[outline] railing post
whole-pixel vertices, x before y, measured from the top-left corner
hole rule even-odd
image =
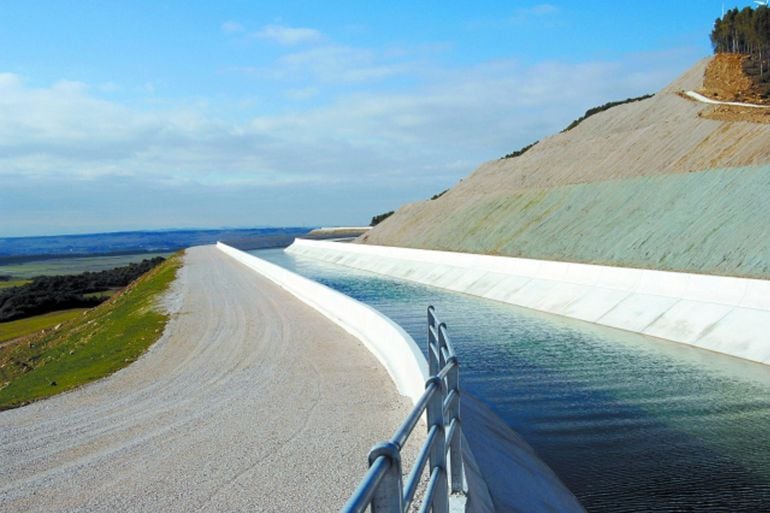
[[[426,463],[429,463],[430,480],[422,510],[437,513],[449,513],[449,500],[450,476],[452,493],[462,493],[464,485],[461,439],[459,365],[445,325],[437,319],[433,306],[427,309],[428,325],[428,353],[430,377],[426,383],[426,390],[413,410],[390,441],[375,445],[369,453],[369,472],[341,511],[345,513],[363,513],[368,506],[372,513],[402,513],[405,506],[411,503]],[[429,444],[424,444],[406,485],[406,498],[404,491],[400,450],[423,414],[427,415]]]
[[[446,365],[446,361],[443,349],[447,348],[446,337],[446,324],[442,322],[437,326],[436,331],[437,329],[439,339],[438,344],[438,356],[439,360],[438,365],[438,372]]]
[[[427,409],[427,423],[429,431],[434,425],[439,430],[435,441],[430,451],[429,458],[430,469],[439,468],[439,472],[438,481],[435,494],[433,498],[433,513],[448,513],[449,509],[448,498],[448,489],[446,469],[446,445],[444,425],[443,406],[446,388],[443,380],[436,376],[432,376],[426,383],[426,388],[434,383],[438,388],[429,401]]]
[[[371,513],[403,513],[403,499],[401,459],[399,448],[391,442],[384,442],[376,445],[372,448],[369,454],[369,465],[372,466],[378,457],[383,456],[389,461],[389,466],[387,471],[377,487],[371,502]]]
[[[454,419],[458,424],[452,435],[451,439],[447,441],[449,445],[451,480],[451,489],[452,493],[461,493],[463,490],[463,464],[461,440],[460,417],[460,399],[459,376],[459,364],[455,356],[451,356],[450,359],[454,365],[447,377],[447,387],[449,391],[455,391],[456,394],[451,402],[447,411],[447,416],[450,422]]]
[[[428,344],[428,352],[429,376],[433,376],[437,374],[440,369],[438,364],[438,360],[434,353],[434,347],[440,354],[440,347],[437,339],[435,335],[438,330],[436,323],[435,310],[433,306],[429,306],[427,311],[428,323],[428,334],[427,338]]]

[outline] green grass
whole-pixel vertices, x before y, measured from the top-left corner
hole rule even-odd
[[[71,309],[48,313],[14,321],[0,323],[0,343],[33,334],[55,326],[59,324],[75,318],[88,310],[84,308]]]
[[[117,293],[120,289],[108,289],[110,290],[88,293],[84,294],[84,297],[89,298],[102,298],[106,299],[111,297]]]
[[[9,288],[24,285],[28,283],[32,280],[20,279],[15,279],[17,280],[1,281],[0,282],[0,289]]]
[[[181,255],[175,255],[140,278],[109,300],[67,323],[57,331],[46,333],[0,349],[0,409],[15,407],[71,389],[106,376],[136,360],[153,343],[159,338],[168,319],[157,305],[157,299],[169,286],[181,264]]]

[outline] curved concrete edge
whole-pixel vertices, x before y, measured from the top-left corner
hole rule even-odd
[[[498,503],[507,507],[511,500],[521,505],[528,505],[532,499],[541,504],[557,503],[562,506],[567,504],[572,506],[551,511],[583,511],[574,497],[530,447],[492,412],[470,396],[464,394],[463,424],[474,431],[473,435],[463,432],[463,457],[466,467],[467,498],[451,496],[450,501],[451,511],[464,511],[468,513],[490,513],[507,510],[497,508]],[[373,308],[323,285],[254,256],[219,242],[216,247],[229,256],[272,281],[337,324],[357,338],[374,354],[390,374],[399,391],[416,403],[423,392],[428,373],[427,363],[414,340],[399,326]],[[506,482],[513,479],[527,484],[526,503],[507,492]],[[509,472],[496,478],[494,491],[487,483],[487,476],[500,474],[501,468]],[[484,458],[480,462],[474,453],[482,450]]]
[[[477,490],[475,494],[469,497],[466,512],[471,513],[487,513],[490,501],[493,506],[492,511],[505,512],[512,511],[576,513],[585,511],[577,499],[547,464],[542,461],[531,447],[498,416],[490,409],[470,394],[464,394],[462,402],[463,442],[463,454],[466,467],[466,477],[469,488]]]
[[[399,326],[373,308],[321,284],[298,275],[281,267],[222,243],[218,241],[217,248],[227,255],[275,283],[316,310],[362,342],[367,348],[380,362],[387,371],[401,394],[408,397],[415,403],[423,393],[428,372],[427,362],[414,340]]]
[[[709,98],[694,91],[685,91],[684,94],[693,99],[700,102],[708,104],[717,105],[724,105],[742,107],[765,109],[770,108],[769,106],[765,105],[760,105],[748,103],[738,102],[734,102],[714,100]]]
[[[770,347],[766,335],[770,330],[770,280],[764,280],[629,268],[405,248],[296,239],[287,252],[512,304],[698,347],[765,364],[770,364]]]
[[[468,493],[462,509],[458,510],[467,513],[495,513],[495,507],[489,488],[474,454],[469,444],[465,433],[461,431],[461,444],[465,481],[467,489],[473,491],[473,493]],[[455,513],[454,503],[450,503],[450,513]]]
[[[388,372],[400,393],[410,398],[415,405],[424,391],[428,373],[428,363],[413,338],[399,326],[375,309],[330,288],[254,256],[219,242],[217,248],[232,258],[272,281],[338,325],[358,339],[372,352]],[[468,482],[468,501],[463,497],[450,497],[451,511],[462,511],[484,513],[495,511],[486,484],[481,476],[474,475]],[[464,458],[473,457],[466,451]],[[468,503],[473,504],[473,510],[467,507]]]

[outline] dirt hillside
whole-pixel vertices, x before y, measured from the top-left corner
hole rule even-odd
[[[766,72],[764,78],[760,75],[750,56],[739,54],[718,54],[709,62],[704,74],[703,86],[697,91],[707,97],[719,101],[747,103],[769,107],[764,109],[723,105],[715,106],[701,112],[701,117],[721,121],[745,121],[770,124],[770,84],[767,79],[770,78],[770,73]]]
[[[749,56],[740,54],[717,54],[710,62],[705,71],[703,86],[699,91],[710,98],[725,101],[737,101],[746,102],[755,99],[755,81],[744,72],[744,65]]]

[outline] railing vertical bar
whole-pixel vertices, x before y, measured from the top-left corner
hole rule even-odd
[[[451,342],[451,338],[448,333],[447,329],[446,324],[442,323],[441,324],[438,329],[444,332],[443,335],[444,344],[452,355],[456,354],[455,353],[453,346]]]
[[[461,493],[463,489],[463,470],[461,438],[459,429],[448,439],[450,457],[450,483],[452,493]],[[459,364],[454,356],[452,356],[454,365],[447,376],[447,387],[449,391],[450,402],[447,414],[450,424],[455,422],[459,425],[461,417],[461,406],[460,399],[461,393],[459,381]]]
[[[434,426],[429,432],[425,442],[422,447],[419,453],[412,469],[408,477],[406,486],[404,488],[404,509],[408,510],[414,498],[415,493],[425,466],[428,461],[429,452],[435,442],[438,431]]]
[[[426,513],[432,510],[433,513],[437,513],[436,505],[434,500],[439,492],[440,483],[442,470],[438,468],[434,468],[431,472],[423,501],[418,513]]]
[[[428,345],[428,352],[429,374],[431,376],[435,375],[439,371],[438,359],[438,355],[434,355],[433,347],[439,348],[439,342],[436,324],[435,310],[433,306],[429,306],[427,311],[428,319],[428,335],[427,339]]]
[[[444,323],[440,323],[438,326],[438,339],[439,341],[438,346],[439,352],[438,370],[444,367],[446,363],[445,357],[443,349],[446,345],[446,341],[445,337],[446,333]]]
[[[429,357],[434,363],[435,369],[430,375],[432,376],[438,374],[441,368],[439,365],[439,356],[440,348],[438,347],[438,343],[432,343],[434,344],[429,344],[428,349]]]
[[[427,387],[432,383],[438,384],[441,390],[441,394],[434,394],[428,404],[427,413],[428,429],[435,427],[437,430],[436,440],[433,444],[430,451],[430,468],[440,470],[439,483],[435,484],[437,489],[432,500],[434,513],[448,513],[448,504],[446,475],[445,471],[446,467],[446,443],[444,429],[443,405],[446,391],[443,381],[437,377],[433,377],[428,380]]]
[[[371,513],[403,513],[402,471],[400,449],[396,445],[391,442],[385,442],[374,446],[369,454],[370,465],[372,465],[379,459],[383,457],[387,459],[389,464],[386,471],[377,487],[375,487],[371,502]]]
[[[427,348],[430,377],[425,385],[426,389],[410,413],[389,441],[375,445],[369,453],[369,468],[362,481],[340,512],[347,513],[363,513],[369,506],[372,513],[403,513],[410,507],[427,463],[429,463],[429,480],[420,512],[448,513],[450,484],[452,493],[461,493],[463,489],[463,465],[461,453],[461,442],[459,366],[444,323],[437,318],[434,306],[429,306],[427,310]],[[428,435],[404,484],[401,462],[401,451],[423,413],[427,414]]]

